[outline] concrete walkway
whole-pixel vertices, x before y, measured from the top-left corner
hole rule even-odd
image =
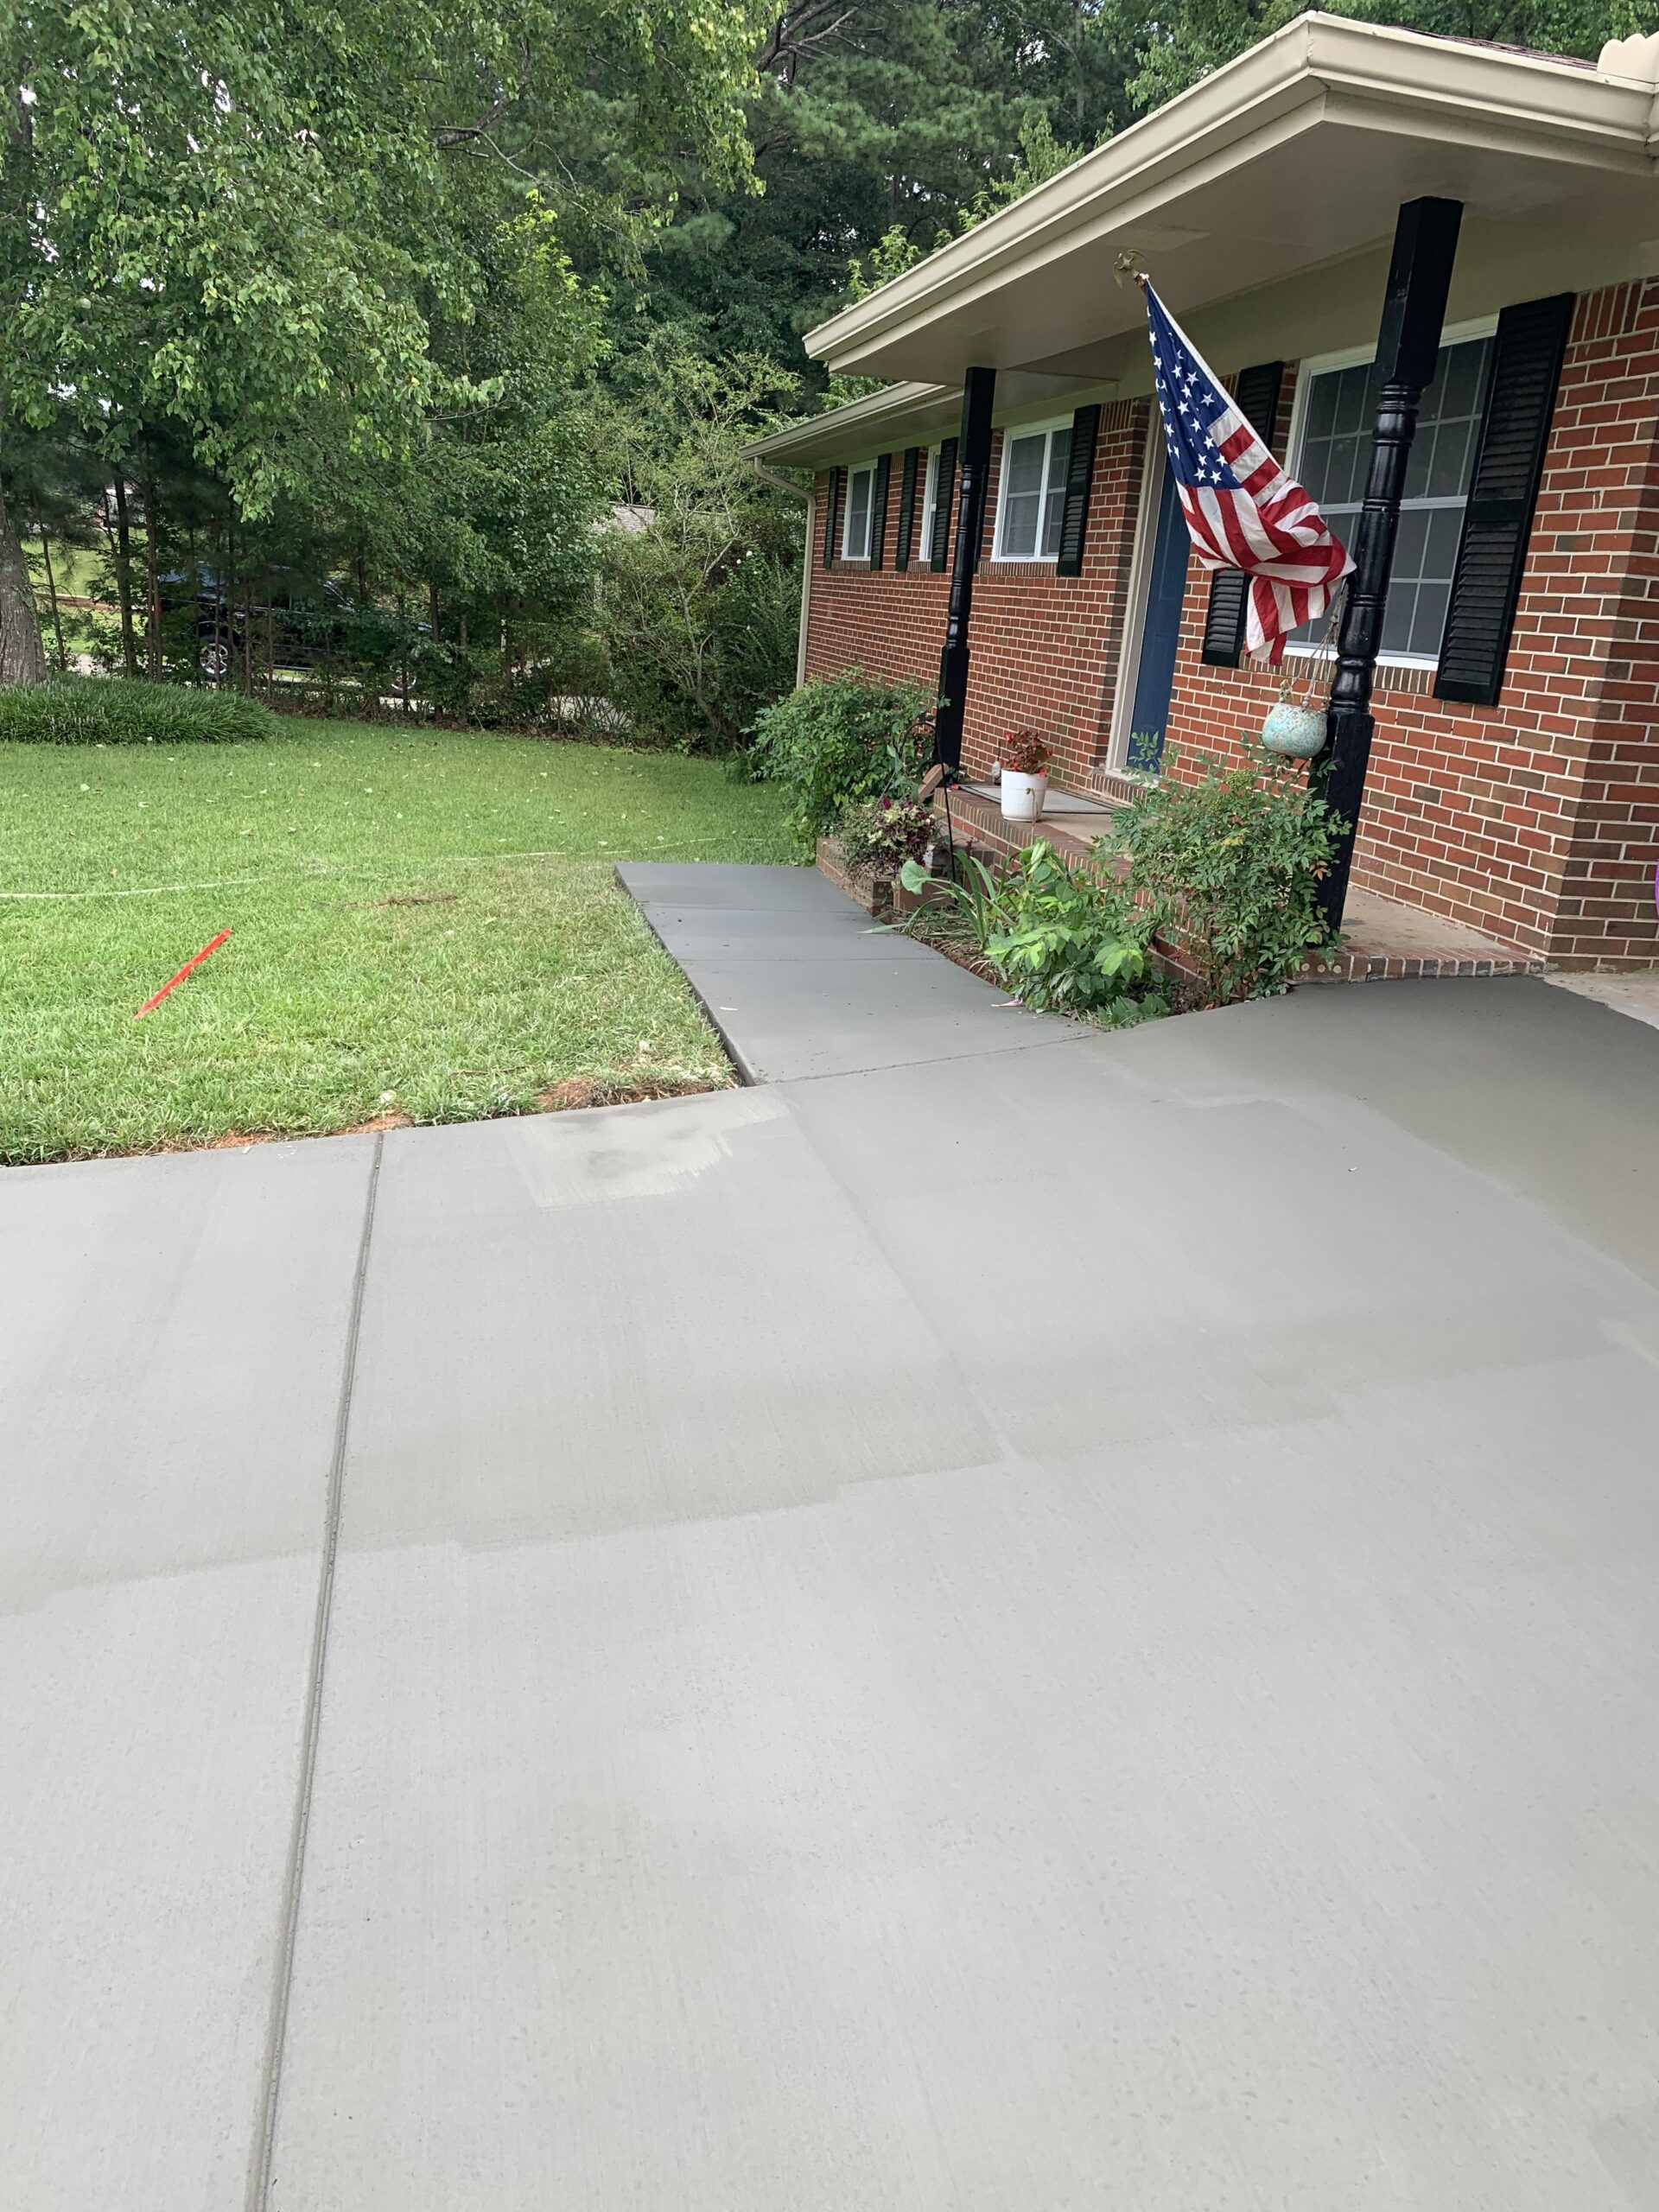
[[[772,1083],[697,1099],[388,1135],[15,1172],[0,1178],[0,2194],[32,2212],[1627,2212],[1659,2202],[1659,1032],[1527,979],[1319,991],[1107,1037],[1039,1025],[945,964],[844,929],[763,875],[641,886],[656,924]],[[932,1058],[904,1050],[893,1016],[933,1026]]]

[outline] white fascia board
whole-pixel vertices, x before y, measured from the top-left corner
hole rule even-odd
[[[1414,136],[1533,153],[1562,164],[1650,177],[1655,172],[1655,88],[1564,61],[1505,53],[1325,15],[1305,15],[972,231],[807,334],[806,351],[836,365],[854,363],[872,346],[948,313],[959,316],[1016,270],[1023,273],[1125,225],[1152,226],[1167,208],[1178,243],[1179,197],[1330,116]]]

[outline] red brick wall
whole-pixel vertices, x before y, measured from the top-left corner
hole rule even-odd
[[[1652,965],[1659,957],[1653,885],[1659,858],[1659,281],[1616,287],[1580,300],[1568,348],[1501,700],[1491,709],[1436,702],[1428,670],[1379,670],[1374,746],[1355,872],[1359,884],[1483,928],[1568,964]],[[1147,404],[1119,403],[1103,412],[1083,575],[1058,579],[1051,564],[982,564],[976,580],[965,758],[971,771],[986,767],[1001,729],[1028,723],[1054,745],[1058,780],[1077,783],[1106,760],[1138,506]],[[820,566],[813,546],[807,671],[820,674],[852,664],[934,681],[944,633],[948,575],[890,569],[898,507],[896,468],[886,569]],[[1168,730],[1174,772],[1192,772],[1196,753],[1240,758],[1239,737],[1258,727],[1278,683],[1266,671],[1209,669],[1199,658],[1209,581],[1192,564]],[[1287,388],[1278,431],[1282,451],[1291,395]]]
[[[1126,402],[1103,410],[1082,574],[1057,577],[1053,562],[993,563],[989,557],[1002,440],[994,440],[981,563],[975,586],[963,762],[973,774],[988,768],[999,735],[1017,726],[1036,728],[1054,749],[1053,776],[1063,783],[1080,783],[1104,755],[1124,620],[1144,443],[1144,408]],[[915,565],[902,574],[893,569],[902,476],[895,458],[882,569],[838,559],[827,571],[821,564],[826,477],[816,486],[806,669],[812,676],[856,664],[884,676],[912,676],[931,686],[937,681],[949,593],[950,575]]]

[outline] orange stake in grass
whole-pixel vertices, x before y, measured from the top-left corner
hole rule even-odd
[[[186,963],[136,1012],[135,1019],[143,1018],[156,1007],[197,967],[229,938],[233,932],[228,928],[220,932]]]

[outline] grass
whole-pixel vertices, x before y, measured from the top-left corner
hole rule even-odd
[[[130,749],[0,745],[0,1159],[16,1163],[266,1134],[336,1131],[388,1114],[423,1122],[468,1119],[590,1096],[720,1086],[731,1071],[688,988],[611,874],[619,858],[777,861],[789,857],[778,792],[731,782],[716,765],[676,757],[494,737],[284,721],[276,740],[256,745]],[[226,927],[232,939],[143,1021],[135,1011],[183,962]]]

